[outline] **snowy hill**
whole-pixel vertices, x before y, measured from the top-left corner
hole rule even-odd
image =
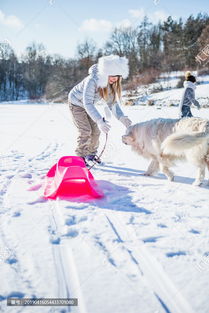
[[[135,91],[130,94],[130,92],[126,92],[124,95],[124,103],[129,101],[135,105],[145,105],[154,104],[160,107],[163,106],[178,106],[183,92],[183,88],[177,88],[177,85],[181,77],[184,76],[184,72],[178,72],[162,73],[159,79],[155,83],[138,87]],[[197,99],[203,107],[209,107],[209,75],[202,76],[197,76],[197,81],[198,83],[196,91],[196,97]],[[196,75],[196,72],[193,73]]]
[[[1,190],[0,197],[2,202],[0,214],[0,259],[1,263],[0,278],[0,304],[1,312],[31,312],[148,313],[209,313],[209,217],[208,200],[209,188],[206,179],[201,187],[192,186],[195,174],[194,168],[186,163],[179,163],[175,170],[176,175],[174,183],[168,182],[162,174],[152,177],[142,176],[149,162],[134,154],[129,147],[122,144],[121,137],[125,131],[124,127],[112,117],[111,122],[112,127],[108,139],[108,144],[103,156],[104,166],[93,167],[92,172],[105,194],[105,198],[88,202],[76,201],[45,201],[41,198],[43,178],[48,170],[62,155],[74,155],[76,132],[67,105],[11,105],[1,104],[0,108],[1,138]],[[79,307],[10,307],[5,305],[8,297],[26,298],[41,297],[78,298]],[[178,114],[176,107],[155,107],[131,106],[123,109],[134,123],[158,117],[176,118]],[[209,110],[204,108],[199,111],[193,108],[194,115],[209,118]],[[101,139],[101,149],[104,143],[104,135]],[[197,88],[203,92],[204,85]],[[163,98],[168,97],[165,91]]]

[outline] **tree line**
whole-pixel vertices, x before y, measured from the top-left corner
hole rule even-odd
[[[209,44],[209,15],[200,13],[195,17],[190,15],[184,23],[182,19],[175,20],[170,16],[164,21],[154,25],[145,17],[143,21],[138,25],[130,27],[117,27],[111,33],[107,41],[102,48],[98,48],[93,40],[89,39],[77,45],[76,50],[76,58],[65,59],[58,55],[49,55],[42,44],[34,43],[27,47],[25,53],[18,59],[13,49],[8,42],[0,42],[0,101],[16,100],[25,98],[38,99],[45,97],[47,99],[61,101],[66,100],[67,94],[72,87],[87,75],[88,69],[92,64],[96,63],[98,58],[103,55],[114,54],[125,56],[129,59],[130,71],[130,75],[126,85],[148,83],[154,80],[158,76],[160,72],[167,72],[187,69],[192,70],[197,68],[196,56],[206,44]]]

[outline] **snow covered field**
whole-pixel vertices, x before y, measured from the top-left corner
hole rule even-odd
[[[0,213],[0,304],[1,312],[30,312],[131,313],[209,313],[209,189],[206,179],[201,187],[192,186],[195,174],[194,168],[186,163],[181,163],[174,169],[176,174],[175,182],[168,182],[162,174],[155,177],[144,177],[143,174],[149,163],[133,153],[128,146],[122,145],[121,138],[125,131],[124,126],[113,118],[111,120],[112,127],[108,139],[108,144],[103,157],[104,165],[91,169],[106,198],[89,202],[45,201],[41,198],[42,190],[40,186],[47,171],[63,155],[74,155],[76,132],[67,105],[20,105],[1,104],[0,109],[0,118],[1,130],[0,134],[1,150],[0,181],[2,185],[0,195],[2,203]],[[25,298],[40,297],[78,298],[79,307],[33,307],[8,307],[5,300],[9,297]],[[161,108],[135,106],[123,108],[134,123],[158,117],[177,118],[177,107],[165,107]],[[209,109],[193,110],[194,115],[209,118]],[[103,148],[104,134],[101,138],[101,148]]]

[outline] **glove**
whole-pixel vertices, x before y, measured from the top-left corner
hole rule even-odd
[[[132,121],[126,116],[122,116],[122,118],[121,116],[119,120],[120,120],[123,124],[127,129],[132,123]]]
[[[107,121],[106,122],[104,118],[103,118],[98,121],[98,125],[99,129],[105,133],[108,133],[111,127],[109,123]]]

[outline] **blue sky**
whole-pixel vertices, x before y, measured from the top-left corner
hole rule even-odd
[[[19,56],[31,42],[35,41],[44,44],[48,52],[52,54],[56,53],[66,57],[75,57],[76,49],[77,44],[91,38],[96,42],[98,49],[107,40],[113,27],[121,25],[137,25],[146,14],[152,22],[156,23],[159,19],[163,20],[170,15],[175,19],[181,17],[186,18],[192,14],[196,16],[199,12],[209,13],[209,5],[208,0],[177,0],[173,1],[163,0],[144,0],[140,1],[132,0],[107,0],[103,1],[89,0],[84,1],[76,0],[0,0],[0,42],[9,41]]]

